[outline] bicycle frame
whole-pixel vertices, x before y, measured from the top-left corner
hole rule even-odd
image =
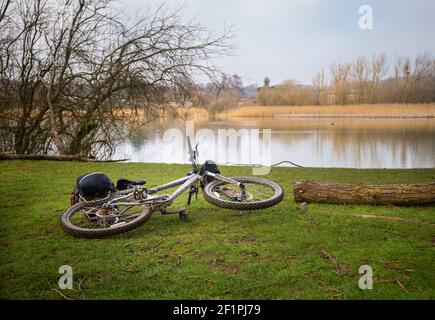
[[[206,176],[210,176],[214,179],[237,185],[240,187],[241,192],[240,196],[244,196],[245,190],[244,185],[238,181],[221,175],[210,172],[205,170],[202,174],[199,174],[200,169],[197,161],[198,153],[197,144],[194,149],[192,146],[190,137],[187,137],[188,154],[190,155],[189,161],[192,163],[193,171],[185,177],[175,180],[159,186],[148,189],[136,186],[132,189],[125,190],[117,192],[111,195],[120,196],[107,202],[107,206],[112,206],[115,202],[119,205],[141,205],[149,203],[152,204],[157,204],[161,210],[171,205],[175,199],[200,181],[203,182],[203,178]],[[171,194],[160,194],[152,196],[158,192],[172,188],[178,186],[180,186]],[[130,197],[134,196],[137,201],[135,202],[121,202],[119,201]]]
[[[196,173],[192,173],[185,177],[169,182],[165,184],[148,189],[144,189],[140,187],[134,187],[136,188],[116,192],[111,195],[116,197],[115,198],[107,202],[107,205],[112,205],[116,203],[119,205],[142,205],[148,203],[157,203],[163,208],[170,206],[175,199],[190,188],[190,187],[203,179],[203,176],[209,176],[215,179],[230,183],[237,185],[241,188],[241,192],[243,192],[243,185],[239,181],[217,174],[211,172],[205,171],[203,175]],[[140,192],[146,192],[145,197],[134,202],[119,202],[121,200],[134,196]],[[177,186],[180,186],[171,194],[156,194],[157,192],[163,191]],[[119,195],[119,197],[115,196]]]

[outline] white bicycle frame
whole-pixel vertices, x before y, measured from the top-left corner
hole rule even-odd
[[[194,185],[203,180],[203,176],[208,176],[214,179],[237,185],[241,188],[241,194],[243,194],[244,190],[242,183],[233,179],[217,174],[208,171],[204,171],[202,175],[198,173],[199,171],[199,167],[197,161],[198,154],[197,145],[195,146],[195,150],[193,150],[190,139],[188,136],[187,141],[189,151],[190,159],[189,159],[193,167],[193,171],[185,177],[169,182],[165,184],[148,189],[137,186],[133,188],[112,193],[111,198],[105,205],[108,206],[116,204],[121,205],[141,205],[149,203],[157,204],[162,208],[170,206],[176,198]],[[172,188],[178,186],[180,186],[171,194],[160,194],[152,195],[158,192]],[[132,202],[122,202],[122,200],[133,197],[138,201]]]

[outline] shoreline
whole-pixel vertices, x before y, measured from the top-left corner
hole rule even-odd
[[[191,107],[179,107],[170,112],[168,111],[160,113],[157,118],[201,119],[206,120],[210,119],[249,118],[288,119],[296,118],[315,119],[380,119],[435,119],[435,102],[428,104],[390,104],[344,105],[310,106],[261,106],[253,105],[241,106],[220,112],[212,113],[205,108]],[[130,116],[129,110],[121,110],[125,113]],[[139,109],[139,115],[143,115],[143,111]]]
[[[299,118],[309,118],[318,119],[316,118],[327,119],[351,118],[360,119],[435,119],[435,115],[419,116],[387,116],[381,115],[377,116],[355,115],[298,115],[293,115],[278,115],[266,116],[248,115],[250,116],[242,115],[229,115],[226,117],[239,118],[274,118],[278,119]]]

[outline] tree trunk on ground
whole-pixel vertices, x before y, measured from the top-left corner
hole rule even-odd
[[[126,161],[129,159],[109,160],[100,160],[89,158],[84,157],[80,155],[58,155],[36,154],[22,154],[4,153],[0,153],[0,160],[41,160],[64,161],[68,161],[91,162],[117,162]]]
[[[297,181],[294,185],[294,197],[296,202],[319,203],[360,204],[367,204],[380,205],[384,204],[401,205],[413,205],[435,203],[435,182],[418,184],[402,184],[380,185],[362,185],[350,184],[328,183],[323,183],[304,181]]]

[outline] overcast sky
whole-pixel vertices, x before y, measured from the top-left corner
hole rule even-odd
[[[234,52],[234,56],[221,58],[215,62],[226,72],[242,75],[245,84],[261,83],[266,75],[270,77],[273,84],[289,79],[294,79],[302,83],[311,83],[312,76],[323,67],[327,71],[331,62],[350,62],[358,56],[385,53],[392,61],[397,55],[414,57],[419,54],[424,53],[435,55],[435,0],[379,0],[375,1],[343,0],[215,0],[187,0],[183,1],[173,0],[166,1],[152,0],[120,0],[126,8],[127,12],[133,14],[150,6],[154,7],[163,2],[168,3],[169,7],[185,6],[184,15],[187,20],[194,19],[212,31],[222,30],[225,23],[236,25],[237,33],[235,40],[237,47]],[[361,5],[370,5],[373,10],[373,30],[361,30],[358,23],[361,15],[357,11]]]

